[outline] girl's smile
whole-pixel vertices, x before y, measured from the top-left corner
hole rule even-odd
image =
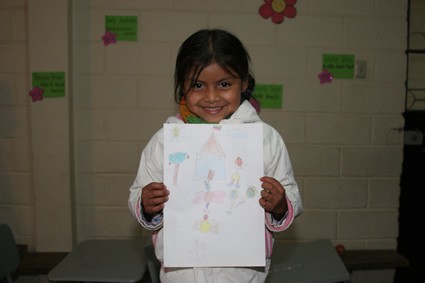
[[[218,123],[229,116],[237,110],[241,101],[241,91],[247,87],[247,82],[242,83],[240,78],[236,75],[231,74],[216,63],[212,63],[201,71],[197,80],[193,83],[192,77],[190,77],[186,80],[184,88],[186,91],[186,104],[189,110],[196,115],[206,121],[212,123]]]

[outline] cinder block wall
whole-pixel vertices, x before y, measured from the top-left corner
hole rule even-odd
[[[28,75],[27,56],[28,44],[27,21],[27,7],[25,1],[0,1],[0,222],[10,224],[18,243],[25,243],[34,248],[35,231],[34,226],[34,198],[32,177],[31,142],[30,111],[28,97]]]
[[[398,203],[402,156],[402,137],[406,59],[405,54],[407,31],[406,23],[407,7],[406,1],[305,0],[296,2],[297,16],[278,25],[259,17],[258,9],[264,1],[245,0],[205,1],[191,0],[143,1],[115,0],[95,1],[75,0],[72,7],[73,19],[72,54],[73,58],[72,93],[66,93],[71,97],[73,152],[73,213],[75,241],[93,238],[125,238],[149,235],[131,219],[127,206],[128,190],[135,176],[141,151],[152,134],[161,127],[166,117],[175,113],[172,79],[175,58],[178,47],[187,36],[200,28],[209,27],[226,28],[240,37],[250,51],[257,82],[283,84],[284,89],[282,110],[262,109],[261,116],[281,133],[287,143],[297,179],[302,192],[305,210],[290,229],[276,237],[292,240],[306,240],[328,238],[349,248],[395,248],[398,231]],[[35,241],[37,224],[33,216],[35,208],[31,144],[32,134],[29,111],[31,102],[28,93],[31,84],[27,55],[28,51],[27,2],[11,0],[0,2],[0,186],[0,221],[11,224],[19,242],[36,249]],[[320,84],[317,76],[321,71],[323,53],[354,54],[356,58],[368,62],[366,79],[336,80],[329,84]],[[105,47],[102,42],[105,15],[137,15],[139,20],[138,42],[121,42]]]

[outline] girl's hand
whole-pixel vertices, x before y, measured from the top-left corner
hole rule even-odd
[[[169,198],[169,192],[164,184],[160,183],[152,182],[144,187],[142,190],[142,205],[144,213],[151,217],[156,214],[160,212],[164,208],[164,204]]]
[[[284,187],[276,179],[267,176],[263,176],[260,180],[262,183],[261,187],[264,189],[261,192],[261,197],[259,200],[260,205],[264,208],[266,212],[273,214],[274,218],[278,220],[282,219],[288,209],[286,200],[286,196]]]

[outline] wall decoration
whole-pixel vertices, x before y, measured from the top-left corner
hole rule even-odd
[[[35,102],[43,99],[43,95],[44,91],[43,89],[36,86],[31,91],[30,89],[29,96],[33,97],[32,98],[32,101]]]
[[[38,97],[40,96],[40,90],[34,88],[38,87],[43,90],[42,97],[48,98],[57,97],[65,97],[65,72],[32,72],[32,86],[34,91],[32,94]],[[33,99],[34,101],[34,96]]]
[[[320,79],[320,84],[329,83],[331,83],[333,79],[333,77],[332,73],[330,73],[327,69],[323,69],[323,71],[318,75],[319,81]]]
[[[355,60],[355,56],[351,54],[322,54],[322,69],[325,70],[325,69],[330,73],[331,73],[334,79],[354,79]]]
[[[265,266],[264,210],[259,204],[261,185],[259,179],[263,174],[263,130],[260,122],[250,124],[164,124],[164,183],[170,191],[170,197],[164,208],[164,267]],[[179,153],[178,163],[169,161],[176,159],[174,153]],[[177,178],[176,175],[176,164],[180,164]]]
[[[116,34],[116,41],[137,41],[138,23],[138,16],[105,16],[105,33],[109,32],[115,34]]]
[[[283,93],[283,85],[279,84],[256,84],[255,87],[253,94],[253,97],[258,100],[258,101],[262,108],[276,109],[280,109],[282,107]]]
[[[264,0],[265,3],[259,8],[259,14],[265,19],[271,18],[272,22],[276,24],[282,23],[285,17],[290,18],[294,18],[297,13],[295,6],[296,0]]]
[[[102,40],[103,40],[105,46],[107,46],[111,44],[114,44],[118,41],[116,40],[117,34],[113,33],[109,31],[105,31],[107,32],[102,36]]]

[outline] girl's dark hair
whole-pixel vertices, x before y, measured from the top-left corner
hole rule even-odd
[[[242,101],[250,98],[255,85],[255,80],[250,68],[250,57],[246,49],[240,40],[234,35],[227,31],[219,29],[203,29],[194,33],[183,42],[179,50],[176,61],[174,79],[174,97],[177,104],[185,96],[184,87],[186,78],[193,72],[194,76],[191,85],[193,86],[202,70],[214,62],[226,70],[232,75],[237,74],[242,81],[248,81],[248,88],[242,92]]]

